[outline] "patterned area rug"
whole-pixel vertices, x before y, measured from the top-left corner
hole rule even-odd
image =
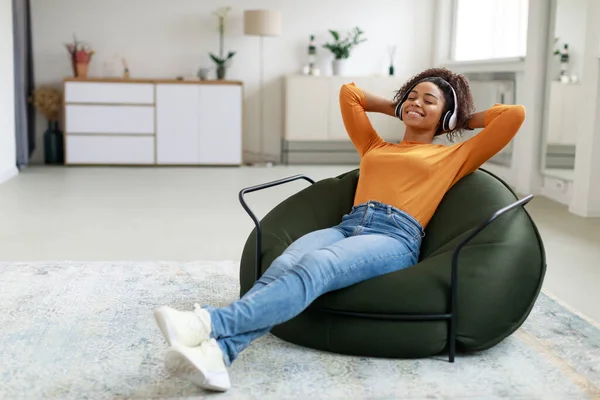
[[[455,364],[450,364],[443,356],[417,360],[395,360],[342,356],[299,347],[280,340],[269,334],[255,341],[230,368],[233,389],[223,394],[207,393],[185,381],[168,375],[163,364],[165,345],[152,317],[152,310],[159,305],[167,304],[182,309],[192,309],[194,302],[223,306],[238,297],[238,264],[234,262],[148,263],[0,263],[0,399],[87,399],[156,398],[282,399],[492,399],[581,399],[600,398],[600,330],[542,293],[531,315],[522,328],[494,348],[474,355],[459,355]]]

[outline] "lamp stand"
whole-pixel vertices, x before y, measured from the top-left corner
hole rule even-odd
[[[264,37],[261,35],[259,38],[259,64],[260,73],[259,84],[260,89],[259,92],[259,156],[263,159],[259,162],[255,162],[251,165],[258,166],[265,166],[270,167],[274,164],[269,161],[264,161],[264,131],[263,119],[264,107],[263,93],[264,79],[264,42],[263,44]]]

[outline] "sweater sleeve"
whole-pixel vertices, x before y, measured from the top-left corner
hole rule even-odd
[[[504,148],[514,137],[520,128],[525,118],[526,114],[525,108],[521,105],[508,105],[496,104],[487,110],[484,116],[484,128],[475,136],[460,144],[460,152],[463,153],[465,160],[461,171],[463,176],[476,170],[483,164]]]
[[[354,83],[342,85],[339,95],[339,99],[342,118],[346,130],[353,144],[361,157],[376,145],[384,141],[377,133],[373,127],[366,113],[365,108],[366,100],[364,94]]]

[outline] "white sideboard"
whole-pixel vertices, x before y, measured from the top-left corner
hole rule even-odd
[[[131,80],[107,79],[82,79],[71,78],[64,81],[65,155],[65,164],[70,165],[240,165],[242,161],[242,116],[243,88],[241,82],[227,81]]]
[[[290,75],[285,78],[285,126],[282,141],[283,163],[355,163],[358,157],[344,127],[339,106],[339,92],[342,84],[353,82],[362,89],[391,99],[409,76],[368,76],[355,77]],[[401,141],[404,133],[404,124],[399,119],[376,113],[368,113],[369,119],[380,136],[390,142]]]

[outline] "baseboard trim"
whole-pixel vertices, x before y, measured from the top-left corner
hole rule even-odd
[[[243,151],[243,164],[256,164],[269,163],[278,164],[282,162],[280,156],[272,154],[263,154],[255,152],[249,151]]]
[[[576,207],[571,206],[569,209],[570,212],[578,216],[585,218],[595,218],[600,217],[600,209],[587,208],[583,209]]]
[[[352,152],[325,152],[292,152],[285,154],[285,163],[288,165],[325,165],[329,164],[338,165],[353,165],[358,166],[360,163],[360,158],[356,151]]]
[[[19,171],[17,167],[15,166],[3,172],[0,172],[0,184],[1,184],[13,178],[18,175]]]

